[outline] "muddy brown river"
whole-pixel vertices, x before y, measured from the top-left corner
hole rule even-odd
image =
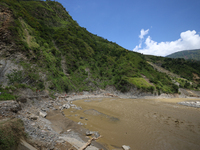
[[[200,150],[200,108],[194,108],[180,105],[175,103],[178,102],[187,100],[189,99],[157,99],[153,100],[139,99],[129,99],[107,98],[99,98],[95,99],[85,99],[72,102],[77,106],[82,107],[82,110],[76,110],[72,108],[65,110],[66,117],[75,121],[83,123],[85,127],[91,131],[98,131],[103,137],[97,141],[101,143],[110,150],[119,148],[123,145],[127,145],[131,147],[132,150]]]

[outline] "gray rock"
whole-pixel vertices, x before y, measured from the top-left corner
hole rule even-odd
[[[130,150],[130,146],[123,145],[122,148],[125,150]]]
[[[31,114],[30,119],[35,120],[39,119],[38,118],[38,116],[32,115]]]
[[[90,136],[94,133],[92,131],[86,131],[86,136]]]
[[[40,117],[41,115],[44,119],[47,115],[47,113],[42,111],[40,111],[39,113]]]
[[[70,108],[70,104],[65,104],[61,107],[64,109],[69,109]]]
[[[86,131],[86,136],[89,136],[94,135],[92,136],[96,138],[100,137],[100,135],[97,131]]]
[[[19,98],[18,97],[16,101],[18,102],[25,103],[27,102],[27,98],[25,97],[20,97]]]
[[[101,135],[97,132],[95,132],[94,135],[95,138],[99,138],[100,136]]]
[[[79,122],[78,123],[79,125],[83,125],[83,123]]]
[[[22,110],[20,105],[18,104],[14,105],[12,105],[14,106],[10,108],[10,111],[14,112],[15,113],[16,113],[21,110]]]

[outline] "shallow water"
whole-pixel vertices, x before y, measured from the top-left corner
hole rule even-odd
[[[79,100],[72,103],[83,108],[82,110],[76,110],[71,108],[64,111],[66,117],[75,121],[83,123],[85,127],[92,131],[98,131],[103,137],[98,141],[103,144],[109,149],[112,149],[120,147],[123,145],[129,145],[131,149],[138,150],[180,150],[190,150],[188,149],[196,150],[200,150],[200,109],[183,106],[170,102],[162,102],[158,100],[127,99],[107,98],[99,98],[97,99]]]

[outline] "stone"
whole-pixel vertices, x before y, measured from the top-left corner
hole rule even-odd
[[[44,119],[47,115],[47,113],[42,111],[40,111],[39,113],[40,117],[41,115]]]
[[[100,136],[101,135],[97,132],[95,132],[94,135],[95,138],[99,138]]]
[[[83,125],[83,123],[79,122],[78,123],[79,125]]]
[[[17,100],[17,102],[26,103],[27,102],[27,98],[23,97],[18,97],[20,98],[17,98],[16,102]]]
[[[38,116],[32,115],[31,114],[30,119],[35,120],[39,119],[38,118]]]
[[[130,146],[123,145],[122,148],[125,150],[130,150]]]
[[[90,136],[94,133],[92,131],[86,131],[86,136]]]
[[[62,139],[59,139],[55,142],[59,143],[63,143],[66,142]]]
[[[13,105],[10,109],[10,111],[14,112],[15,113],[16,113],[21,110],[22,110],[21,106],[19,105]]]
[[[96,131],[86,131],[86,136],[91,136],[92,135],[96,138],[100,137],[100,134]]]
[[[61,107],[64,109],[69,109],[70,108],[70,104],[65,104]]]

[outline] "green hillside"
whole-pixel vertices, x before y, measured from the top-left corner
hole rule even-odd
[[[177,59],[172,58],[160,57],[147,55],[146,57],[145,55],[146,60],[152,62],[158,66],[159,66],[171,72],[171,75],[169,75],[171,78],[180,84],[180,87],[191,89],[199,89],[200,85],[200,62],[198,61],[184,60],[186,59],[180,58],[175,58]]]
[[[171,54],[165,57],[172,58],[182,58],[187,59],[200,61],[200,49],[195,49],[197,50],[187,50],[181,51]]]
[[[8,18],[9,19],[1,21],[0,31],[1,45],[5,45],[6,51],[1,51],[0,56],[13,61],[17,64],[23,66],[24,70],[16,70],[6,76],[8,77],[10,86],[19,87],[29,87],[35,89],[45,89],[51,91],[65,92],[74,91],[76,92],[85,90],[90,91],[100,89],[104,89],[110,85],[123,92],[129,91],[133,87],[137,87],[139,90],[152,92],[176,93],[178,92],[178,88],[167,74],[156,71],[151,65],[147,63],[146,59],[149,60],[144,55],[127,50],[115,43],[108,41],[108,40],[88,32],[86,28],[80,26],[72,18],[60,3],[53,1],[33,1],[11,0],[0,0],[0,8],[1,12],[7,14]],[[194,68],[192,71],[199,75]]]

